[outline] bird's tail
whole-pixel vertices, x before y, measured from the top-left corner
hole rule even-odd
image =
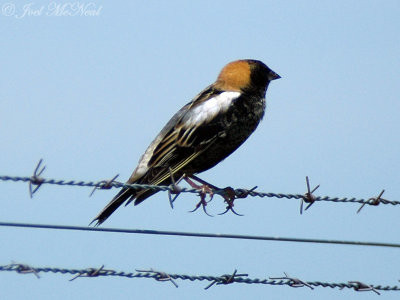
[[[127,188],[123,188],[109,203],[93,220],[89,225],[90,225],[94,222],[96,222],[95,226],[98,226],[104,222],[117,208],[125,202],[128,198],[135,197],[136,192],[134,190]]]

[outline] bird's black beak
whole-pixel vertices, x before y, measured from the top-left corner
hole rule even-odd
[[[272,81],[273,80],[279,79],[282,77],[276,73],[275,72],[271,70],[268,77],[270,78],[268,79]]]

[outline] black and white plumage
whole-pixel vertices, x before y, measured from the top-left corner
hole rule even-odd
[[[231,154],[245,141],[256,128],[263,117],[265,110],[265,94],[270,81],[281,77],[261,62],[256,60],[239,60],[230,63],[224,67],[218,77],[216,82],[209,86],[176,113],[161,131],[149,146],[139,161],[138,165],[127,182],[132,183],[160,185],[171,185],[171,174],[176,178],[193,175],[204,171],[214,166]],[[134,200],[135,206],[156,192],[148,190],[135,191],[124,187],[97,216],[93,221],[97,221],[97,226],[102,223],[122,204]]]

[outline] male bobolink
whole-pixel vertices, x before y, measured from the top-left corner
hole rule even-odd
[[[270,81],[281,78],[263,63],[257,60],[237,60],[226,65],[220,73],[216,81],[205,89],[175,114],[149,146],[139,161],[138,165],[127,182],[133,184],[171,185],[171,176],[177,179],[202,172],[216,165],[237,149],[250,135],[256,128],[263,117],[265,109],[265,95]],[[135,206],[157,192],[150,190],[141,190],[137,191],[124,187],[97,216],[93,221],[97,221],[97,226],[102,223],[124,202],[134,200]]]

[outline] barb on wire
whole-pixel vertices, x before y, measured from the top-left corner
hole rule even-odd
[[[356,291],[372,291],[379,295],[381,295],[380,294],[375,287],[371,286],[359,281],[349,281],[348,283],[352,285],[353,285],[353,289]]]
[[[158,281],[170,281],[177,289],[178,287],[178,285],[170,275],[164,272],[158,271],[156,271],[151,268],[149,269],[151,270],[137,270],[136,268],[136,272],[150,274],[155,276],[154,279]]]
[[[237,274],[237,270],[235,269],[233,273],[234,274],[225,274],[220,277],[221,280],[215,280],[213,281],[203,289],[207,290],[215,284],[218,285],[224,284],[225,285],[230,284],[235,282],[235,279],[246,277],[249,275],[247,274]]]
[[[3,267],[6,269],[8,269],[13,270],[18,273],[21,274],[33,274],[39,279],[40,279],[39,272],[36,272],[38,271],[27,264],[24,264],[12,262],[12,263]]]
[[[105,271],[104,266],[103,264],[100,268],[89,268],[84,271],[86,272],[79,273],[69,280],[70,281],[72,281],[78,278],[79,277],[97,277],[105,274],[110,270],[106,270]]]
[[[119,173],[112,178],[113,179],[108,180],[104,180],[99,182],[100,186],[95,186],[89,196],[90,197],[92,196],[97,189],[111,189],[113,187],[112,184],[116,179],[117,177],[118,179]]]
[[[304,287],[304,286],[308,287],[313,290],[314,289],[311,285],[304,281],[299,279],[300,278],[291,277],[285,272],[284,271],[285,276],[283,277],[279,277],[271,278],[271,277],[268,279],[275,280],[286,280],[288,281],[288,285],[295,288],[300,287]]]
[[[29,188],[30,198],[33,198],[33,194],[39,189],[44,182],[44,179],[40,177],[41,175],[44,171],[46,167],[47,166],[43,166],[43,168],[39,171],[41,165],[43,161],[43,159],[40,159],[37,165],[34,170],[33,174],[30,178],[29,183]],[[35,187],[33,190],[32,186],[35,185]]]
[[[168,196],[170,205],[173,210],[173,204],[174,202],[181,193],[182,192],[182,188],[178,185],[183,178],[183,176],[177,181],[175,181],[175,179],[173,175],[172,169],[170,166],[169,171],[172,184],[168,187],[170,187],[170,190],[168,190]],[[172,198],[172,194],[176,195]]]
[[[259,192],[252,189],[236,188],[238,189],[234,189],[235,199],[240,198],[253,197],[287,199],[297,199],[302,200],[305,202],[311,203],[310,199],[315,202],[318,201],[325,201],[337,203],[355,203],[376,206],[379,201],[379,204],[391,205],[395,206],[400,205],[400,201],[391,200],[385,199],[381,197],[365,199],[350,198],[344,197],[343,198],[324,196],[317,196],[307,197],[307,194],[312,194],[316,189],[311,190],[305,194],[289,194],[275,193]],[[28,182],[29,183],[37,186],[32,192],[32,194],[37,191],[38,186],[45,184],[64,186],[87,187],[95,188],[96,187],[101,189],[104,185],[104,180],[96,182],[90,181],[84,181],[47,179],[40,177],[44,169],[43,167],[39,172],[30,177],[12,176],[4,175],[0,177],[0,181]],[[147,189],[155,191],[168,191],[172,193],[177,193],[176,187],[171,186],[163,186],[144,184],[131,184],[114,181],[110,181],[109,184],[112,188],[128,188],[136,190],[140,190]],[[199,190],[194,188],[179,188],[179,193],[193,193],[198,194]],[[212,186],[212,193],[223,196],[226,191],[225,189],[219,189],[215,190]],[[40,163],[37,168],[37,171],[40,167]]]
[[[87,277],[89,278],[101,276],[106,277],[143,278],[154,279],[158,281],[170,281],[177,287],[175,280],[187,280],[191,282],[198,281],[207,281],[211,283],[204,289],[208,289],[213,285],[223,285],[235,283],[253,284],[257,284],[277,286],[287,286],[294,287],[307,286],[312,289],[316,287],[337,289],[341,290],[345,288],[357,291],[372,291],[379,294],[379,291],[400,291],[400,287],[396,285],[391,286],[373,285],[368,285],[359,281],[353,281],[334,283],[315,281],[305,281],[289,277],[285,272],[285,277],[264,279],[256,278],[249,278],[247,274],[237,274],[236,271],[232,274],[226,274],[221,276],[205,275],[176,274],[154,271],[153,269],[147,270],[138,270],[134,272],[117,271],[112,269],[95,268],[77,269],[73,269],[53,267],[35,267],[14,263],[12,264],[0,266],[0,271],[5,271],[21,273],[21,268],[27,268],[34,271],[36,274],[45,273],[76,275],[75,278],[80,277]]]
[[[357,213],[359,213],[363,207],[367,204],[373,205],[374,206],[378,206],[381,202],[382,198],[381,197],[385,191],[384,189],[383,189],[380,194],[376,198],[372,198],[368,199],[368,203],[366,202],[363,203],[357,211]]]
[[[316,198],[313,194],[320,186],[321,185],[317,185],[312,191],[310,189],[309,178],[307,175],[306,178],[307,191],[301,200],[300,210],[300,214],[304,213],[303,212],[303,202],[308,203],[309,203],[305,210],[308,210],[311,206],[311,205],[315,203],[316,199]]]

